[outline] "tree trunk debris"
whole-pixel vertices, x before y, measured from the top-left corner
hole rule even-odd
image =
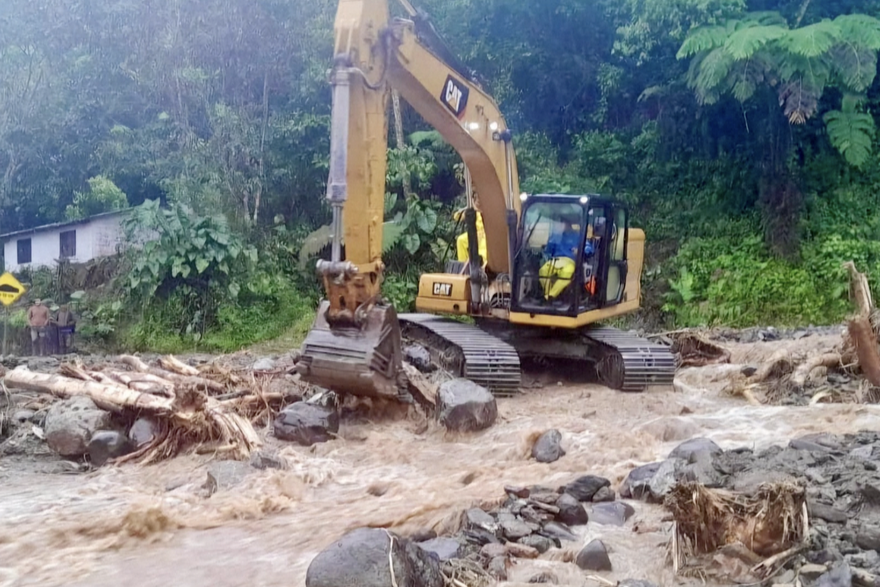
[[[207,446],[223,446],[229,458],[245,459],[262,444],[253,424],[268,424],[285,405],[301,398],[309,387],[296,381],[285,391],[266,391],[266,382],[276,376],[243,376],[216,364],[197,369],[171,356],[161,357],[157,366],[149,365],[137,357],[124,355],[118,358],[119,365],[105,367],[101,370],[90,370],[77,363],[62,363],[57,374],[34,372],[22,366],[7,372],[3,381],[8,388],[33,391],[63,399],[79,395],[89,396],[99,408],[133,418],[146,413],[158,421],[161,432],[151,442],[134,453],[118,458],[116,462],[137,461],[143,463],[155,462],[191,449],[197,452]]]
[[[793,357],[786,348],[779,350],[750,374],[734,379],[727,389],[730,394],[744,397],[753,404],[774,403],[786,396],[802,392],[815,380],[824,380],[827,374],[833,370],[850,378],[859,374],[865,378],[855,389],[843,390],[826,385],[815,390],[809,403],[814,404],[822,400],[857,402],[880,400],[880,347],[877,342],[880,329],[880,313],[874,307],[867,276],[857,271],[853,261],[843,264],[850,275],[849,292],[856,311],[848,321],[846,333],[834,348],[817,350],[805,356]]]

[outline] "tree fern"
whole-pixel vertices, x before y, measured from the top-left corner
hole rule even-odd
[[[839,27],[841,35],[839,39],[857,47],[868,49],[877,52],[880,48],[880,20],[870,16],[862,14],[851,14],[847,15],[841,15],[834,19],[834,23]]]
[[[690,33],[683,43],[677,54],[678,59],[689,57],[697,54],[706,52],[717,48],[723,46],[729,36],[730,32],[726,27],[718,26],[703,26],[695,29]]]
[[[827,19],[816,23],[788,31],[780,40],[780,46],[790,53],[808,58],[814,58],[825,54],[837,43],[841,36],[841,29],[834,23]]]
[[[736,60],[748,59],[754,56],[756,52],[769,43],[786,36],[788,29],[775,25],[769,26],[750,26],[745,28],[741,28],[731,34],[725,42],[724,48],[731,57]]]
[[[870,154],[875,130],[873,118],[869,114],[854,112],[847,112],[836,110],[825,114],[824,119],[830,140],[833,146],[840,151],[849,164],[856,166],[860,166],[867,162]]]
[[[877,66],[877,51],[864,47],[860,47],[848,42],[837,45],[831,50],[831,57],[835,72],[841,84],[855,92],[864,92],[870,87],[876,74]]]
[[[709,52],[701,61],[696,76],[692,81],[699,97],[705,102],[707,97],[710,97],[715,89],[727,78],[734,61],[728,52],[721,46]]]

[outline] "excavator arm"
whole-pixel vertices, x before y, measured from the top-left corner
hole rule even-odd
[[[317,262],[327,295],[305,344],[298,368],[304,379],[344,392],[372,397],[402,397],[400,327],[394,309],[384,304],[380,295],[384,269],[381,257],[387,151],[389,92],[394,89],[460,154],[477,195],[476,209],[482,214],[486,237],[486,273],[493,275],[509,273],[512,265],[513,237],[520,209],[518,173],[510,133],[495,101],[473,81],[441,58],[420,40],[415,20],[391,19],[387,0],[339,0],[335,24],[334,66],[330,75],[333,88],[330,167],[327,196],[333,212],[332,260]],[[408,2],[402,1],[409,13],[416,16]],[[473,263],[471,271],[481,271],[480,263]]]

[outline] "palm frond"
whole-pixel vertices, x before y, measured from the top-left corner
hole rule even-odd
[[[677,59],[682,59],[713,50],[723,45],[731,32],[726,27],[720,26],[702,26],[693,30],[688,34],[677,54]]]
[[[871,86],[875,77],[877,68],[877,52],[873,50],[847,42],[843,42],[835,46],[830,53],[835,75],[845,87],[855,92],[864,92]]]

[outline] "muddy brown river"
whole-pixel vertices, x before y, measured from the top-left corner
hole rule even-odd
[[[753,406],[720,393],[719,376],[724,367],[682,372],[674,390],[652,390],[642,394],[622,394],[593,384],[548,384],[516,398],[499,400],[499,421],[492,429],[472,436],[454,436],[416,419],[382,420],[344,423],[339,440],[305,449],[268,440],[269,447],[279,447],[291,466],[289,471],[257,470],[236,487],[209,495],[203,487],[209,456],[190,456],[150,467],[126,466],[76,475],[45,472],[47,462],[10,458],[0,462],[0,587],[38,586],[101,587],[203,587],[288,587],[304,585],[306,570],[313,557],[347,530],[363,525],[389,527],[403,533],[420,529],[453,530],[462,509],[501,502],[504,485],[560,485],[588,472],[608,477],[615,488],[632,467],[664,458],[679,442],[697,436],[708,436],[725,449],[740,446],[760,448],[803,434],[818,432],[844,433],[877,428],[880,412],[875,406],[822,404],[803,408]],[[564,560],[592,538],[601,537],[610,548],[614,571],[603,575],[607,580],[646,579],[662,585],[684,584],[674,578],[665,558],[671,529],[659,507],[631,501],[637,512],[622,529],[591,523],[579,530],[583,541],[512,566],[507,586],[524,586],[539,571],[552,570],[566,586],[595,585],[584,572]],[[566,455],[553,464],[538,464],[528,457],[533,438],[550,427],[561,430]]]

